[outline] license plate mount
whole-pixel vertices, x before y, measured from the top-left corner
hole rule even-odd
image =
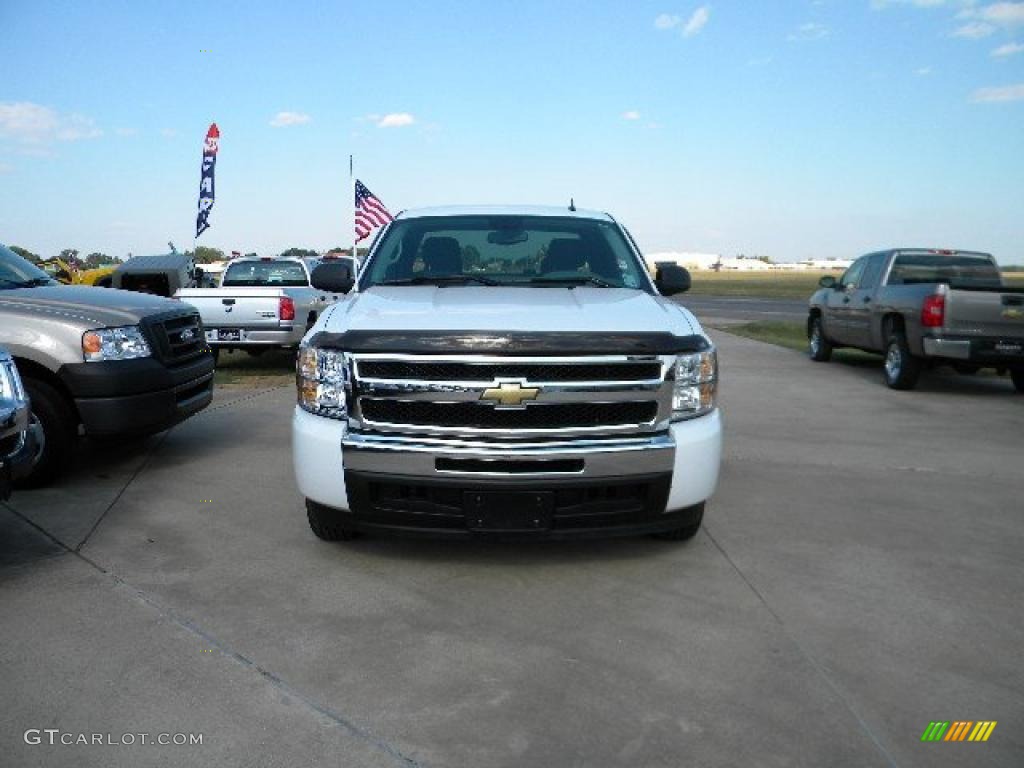
[[[465,491],[463,497],[464,511],[468,528],[473,531],[490,532],[527,532],[548,530],[551,526],[554,506],[554,492],[512,491]]]
[[[1024,344],[1017,342],[998,341],[994,346],[994,350],[998,353],[1016,355],[1021,354],[1024,349]]]
[[[217,329],[217,341],[241,341],[241,329]]]

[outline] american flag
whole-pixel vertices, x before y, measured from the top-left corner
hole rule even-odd
[[[355,223],[356,241],[358,242],[364,239],[377,227],[382,226],[393,219],[381,201],[371,193],[369,189],[361,182],[356,179],[355,186]]]

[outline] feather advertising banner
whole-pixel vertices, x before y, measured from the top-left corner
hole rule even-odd
[[[209,227],[208,218],[214,204],[214,173],[220,134],[216,123],[211,123],[204,141],[201,171],[201,179],[196,228],[196,239]]]

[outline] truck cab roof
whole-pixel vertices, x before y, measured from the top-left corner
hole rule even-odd
[[[456,205],[452,206],[427,207],[405,210],[397,215],[395,219],[408,219],[432,217],[485,216],[522,216],[594,219],[611,222],[613,218],[607,213],[595,210],[576,209],[571,211],[568,207],[527,205]]]

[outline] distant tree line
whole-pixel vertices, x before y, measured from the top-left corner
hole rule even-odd
[[[93,252],[84,257],[80,256],[80,251],[72,248],[65,248],[55,257],[78,269],[91,269],[114,264],[120,261],[116,258],[100,252]],[[13,244],[9,249],[34,264],[38,264],[49,260],[23,247]]]

